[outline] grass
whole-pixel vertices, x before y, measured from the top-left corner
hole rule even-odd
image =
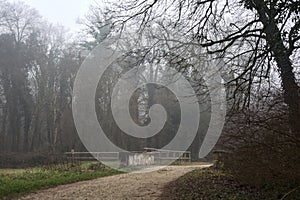
[[[0,169],[0,199],[3,199],[25,194],[36,190],[43,189],[60,185],[79,181],[88,180],[105,176],[114,175],[122,172],[110,169],[99,163],[92,162],[94,163],[73,164],[63,165],[55,165],[47,166],[39,168],[21,169],[14,170],[12,169]]]
[[[293,200],[300,199],[300,189],[293,191],[293,187],[287,185],[282,187],[277,186],[267,185],[260,187],[253,187],[248,185],[244,185],[235,180],[234,177],[222,171],[215,170],[211,169],[197,169],[185,175],[165,186],[162,194],[161,199],[172,199],[176,200],[183,199],[189,200],[195,199],[202,200],[200,199],[211,200],[219,199],[226,200],[249,200],[266,199],[271,200],[280,199],[284,197],[284,195],[290,191],[294,192],[286,196],[283,200]]]
[[[0,169],[0,175],[7,174],[19,174],[23,172],[27,172],[26,171],[25,169]]]

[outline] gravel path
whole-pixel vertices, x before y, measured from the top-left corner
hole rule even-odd
[[[203,168],[211,165],[194,165],[192,166],[169,166],[155,171],[149,172],[149,170],[144,170],[139,172],[123,174],[100,178],[88,181],[84,181],[60,186],[35,192],[19,199],[25,200],[40,199],[38,200],[48,199],[52,200],[53,199],[57,200],[62,199],[78,199],[82,200],[91,199],[119,200],[144,199],[157,199],[161,195],[163,186],[168,183],[178,178],[188,172],[198,168]]]

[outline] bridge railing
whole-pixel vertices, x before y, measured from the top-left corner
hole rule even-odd
[[[89,161],[97,160],[110,161],[114,161],[119,159],[119,152],[78,152],[73,151],[69,152],[65,152],[66,157],[69,159],[80,161],[84,161],[82,160]]]
[[[148,148],[144,148],[144,150],[150,153],[154,153],[156,158],[157,159],[158,159],[160,163],[164,161],[173,160],[176,158],[177,158],[176,160],[180,162],[191,162],[191,152],[189,151],[185,151],[167,150],[162,149]]]
[[[148,156],[150,155],[154,157],[154,160],[156,164],[162,164],[169,161],[174,160],[181,162],[191,162],[191,152],[189,151],[164,150],[161,149],[149,148],[144,148],[144,152],[134,152],[126,153],[125,151],[125,158],[127,153],[129,157],[129,155],[136,154],[143,154]],[[122,152],[77,152],[73,150],[70,151],[65,153],[67,159],[71,159],[73,161],[93,161],[97,160],[106,161],[121,161],[127,160],[125,161],[126,163],[128,159],[124,158],[124,153]]]

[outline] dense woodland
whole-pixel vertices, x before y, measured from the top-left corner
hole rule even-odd
[[[21,2],[9,3],[5,1],[0,1],[0,15],[1,77],[1,120],[0,147],[1,151],[25,152],[38,150],[45,151],[62,150],[76,144],[76,132],[72,121],[71,106],[71,101],[72,81],[80,64],[83,59],[76,44],[67,41],[68,35],[62,26],[55,26],[45,21],[37,11]]]
[[[90,11],[81,22],[85,28],[70,41],[69,34],[62,26],[50,24],[34,9],[21,2],[9,3],[2,0],[1,5],[1,114],[1,143],[0,147],[2,152],[23,152],[60,153],[74,149],[78,151],[85,151],[76,132],[72,116],[72,86],[78,69],[88,52],[98,45],[103,39],[120,33],[120,24],[115,24],[119,18],[105,8],[91,7]],[[180,111],[175,98],[163,88],[158,89],[150,85],[137,91],[132,99],[130,108],[133,120],[140,125],[146,125],[149,121],[149,107],[157,103],[162,104],[168,112],[169,118],[163,136],[141,141],[136,141],[123,135],[119,137],[120,131],[113,122],[110,107],[110,98],[113,87],[122,73],[133,66],[152,65],[148,71],[142,67],[138,68],[139,74],[154,80],[159,78],[168,67],[174,67],[179,68],[183,65],[188,65],[188,63],[180,60],[174,61],[176,54],[166,55],[166,49],[153,48],[151,53],[146,56],[152,41],[150,32],[146,34],[147,48],[139,42],[135,43],[130,40],[137,34],[128,32],[122,40],[124,49],[130,51],[126,53],[126,59],[121,70],[109,70],[105,80],[100,81],[97,93],[96,103],[99,122],[103,121],[104,127],[111,137],[117,144],[131,150],[140,150],[144,147],[160,147],[166,144],[174,135],[180,121]],[[199,130],[198,136],[193,145],[194,156],[196,159],[200,146],[200,141],[207,128],[207,119],[210,113],[206,112],[202,117],[203,125]],[[167,66],[154,66],[162,59],[168,62]],[[187,77],[195,82],[200,82],[186,72]],[[204,101],[202,110],[207,109]],[[202,88],[195,84],[195,89]],[[131,49],[135,45],[140,48]]]

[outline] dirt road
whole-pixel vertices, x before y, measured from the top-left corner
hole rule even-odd
[[[144,199],[157,199],[162,193],[162,189],[164,185],[178,178],[188,172],[194,169],[207,167],[210,165],[195,165],[191,166],[169,166],[156,171],[148,172],[148,170],[144,170],[138,173],[130,173],[100,178],[93,180],[80,182],[56,187],[45,190],[37,191],[19,199],[25,200],[38,199],[53,199],[57,200],[62,199],[78,199],[82,200],[91,199],[119,200]]]

